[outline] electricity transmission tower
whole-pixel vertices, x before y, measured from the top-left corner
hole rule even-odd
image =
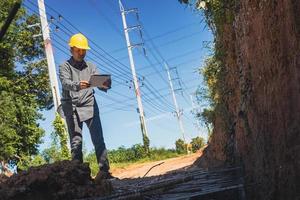
[[[143,142],[144,146],[145,147],[147,152],[149,152],[149,142],[147,130],[142,102],[141,94],[137,76],[136,74],[135,65],[133,57],[132,49],[141,45],[143,44],[131,44],[129,36],[129,32],[133,30],[140,30],[141,26],[140,25],[134,26],[129,27],[127,26],[126,15],[130,13],[135,13],[137,17],[137,9],[133,9],[125,10],[121,1],[122,0],[119,0],[120,11],[121,11],[123,25],[128,52],[131,69],[133,78],[134,88],[137,100],[138,106],[138,111],[141,125],[141,129],[143,138]]]
[[[182,114],[182,110],[180,110],[178,105],[176,97],[174,88],[171,77],[168,65],[166,62],[164,64],[168,75],[168,79],[169,81],[170,87],[172,94],[173,100],[175,107],[176,110],[175,111],[176,115],[179,125],[182,135],[184,142],[186,145],[185,133],[182,120],[181,118]]]

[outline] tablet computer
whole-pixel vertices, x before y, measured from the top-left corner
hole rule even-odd
[[[111,75],[107,74],[94,74],[92,75],[91,76],[89,82],[91,87],[105,87],[104,84],[106,82],[110,80],[111,82]]]

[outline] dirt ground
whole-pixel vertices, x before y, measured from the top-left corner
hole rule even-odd
[[[172,171],[187,167],[192,165],[202,154],[202,152],[197,152],[192,154],[164,160],[145,163],[135,164],[126,167],[120,168],[116,168],[111,170],[112,174],[117,177],[121,179],[128,178],[137,178],[142,177],[147,173],[146,177],[153,176],[161,175],[166,173]],[[157,165],[159,166],[154,166]],[[150,168],[153,167],[152,169]],[[150,170],[149,172],[147,171]]]
[[[64,200],[85,198],[99,196],[109,195],[113,190],[110,182],[105,180],[99,181],[98,182],[94,181],[90,175],[91,172],[88,163],[81,163],[77,161],[72,161],[66,160],[64,161],[59,161],[52,164],[43,165],[29,168],[27,171],[22,171],[1,182],[0,179],[0,199],[3,200],[57,200],[64,199]]]

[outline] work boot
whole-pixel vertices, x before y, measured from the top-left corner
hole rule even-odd
[[[111,193],[113,190],[113,186],[111,181],[109,180],[111,179],[107,179],[107,177],[106,173],[103,173],[99,171],[97,175],[94,180],[94,185],[95,183],[96,187],[100,187],[102,191],[103,189],[106,195],[112,194]]]
[[[99,183],[103,180],[116,180],[119,178],[112,176],[112,174],[110,172],[106,171],[99,171],[96,177],[95,178],[95,182],[98,183]]]

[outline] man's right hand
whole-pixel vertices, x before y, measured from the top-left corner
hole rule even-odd
[[[80,89],[85,89],[89,87],[90,87],[90,85],[88,81],[80,81]]]

